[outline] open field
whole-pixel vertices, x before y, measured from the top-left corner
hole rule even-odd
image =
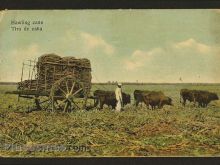
[[[0,156],[27,157],[33,156],[42,157],[51,157],[55,156],[59,157],[86,156],[220,156],[220,101],[213,102],[206,108],[198,108],[189,103],[185,108],[179,102],[179,91],[183,88],[208,90],[217,93],[220,97],[220,84],[201,85],[183,84],[169,85],[159,84],[157,85],[123,85],[123,91],[132,94],[132,104],[133,102],[133,91],[136,89],[160,90],[173,99],[174,106],[166,106],[160,110],[149,110],[144,106],[140,106],[136,108],[132,105],[126,106],[124,111],[120,113],[116,113],[109,108],[106,107],[101,111],[95,109],[90,111],[80,111],[68,113],[53,113],[42,111],[35,111],[31,113],[24,113],[29,106],[33,106],[33,100],[23,99],[17,102],[17,95],[7,95],[3,93],[6,91],[15,90],[17,86],[11,85],[0,85]],[[97,89],[110,90],[115,90],[115,85],[93,85],[92,91]],[[51,147],[62,147],[58,149],[51,148]],[[86,149],[78,149],[81,147],[86,147]],[[44,147],[49,145],[49,149]]]

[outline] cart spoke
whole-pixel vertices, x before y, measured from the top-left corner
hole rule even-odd
[[[63,109],[59,104],[58,102],[54,102],[56,103],[56,109]]]
[[[73,84],[71,88],[70,94],[74,93],[73,92],[74,86],[75,86],[75,82],[73,82]]]
[[[67,93],[69,93],[68,82],[67,84],[68,79],[66,82],[65,81]]]
[[[66,102],[65,105],[63,112],[66,112],[67,108],[68,108],[69,104],[70,103]]]
[[[63,109],[62,108],[59,102],[57,101],[55,101],[55,102],[59,109]]]
[[[68,100],[65,99],[63,100],[62,101],[58,103],[59,108],[61,105],[62,104],[66,101]]]
[[[58,88],[62,91],[65,96],[66,94],[66,92],[58,86]]]
[[[80,88],[80,89],[76,91],[73,95],[73,96],[80,92],[83,88]]]
[[[79,110],[80,108],[72,99],[71,101]]]
[[[69,106],[70,111],[72,111],[72,105],[70,101]]]

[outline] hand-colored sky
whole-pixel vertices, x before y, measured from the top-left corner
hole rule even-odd
[[[0,17],[0,81],[20,81],[22,62],[28,59],[34,59],[45,53],[55,53],[61,56],[67,56],[84,57],[91,60],[93,81],[96,82],[117,81],[142,82],[180,82],[180,76],[184,82],[220,82],[220,10],[209,10],[205,9],[201,10],[154,10],[147,9],[145,10],[79,10],[17,11],[2,11]],[[16,32],[11,30],[11,20],[27,20],[31,21],[36,20],[43,20],[43,32],[32,32],[28,31]]]

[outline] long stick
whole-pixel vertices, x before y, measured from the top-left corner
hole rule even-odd
[[[28,80],[30,80],[30,72],[31,66],[31,62],[30,60],[29,71]]]
[[[22,70],[21,79],[21,83],[23,79],[23,75],[24,65],[24,61],[22,64]]]
[[[41,64],[38,64],[39,68],[39,69],[37,73],[37,83],[36,90],[38,90],[39,86],[39,82],[41,70]]]
[[[45,92],[47,88],[47,81],[46,83],[47,77],[47,66],[45,69]]]
[[[33,68],[31,74],[30,89],[31,89],[32,83],[33,72],[35,72],[35,60],[34,63]],[[32,62],[31,59],[30,62]]]

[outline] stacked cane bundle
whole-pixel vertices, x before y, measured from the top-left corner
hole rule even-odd
[[[91,89],[91,78],[92,80],[91,73],[91,65],[89,60],[84,58],[82,59],[77,59],[74,57],[63,57],[62,59],[62,63],[65,64],[66,64],[63,69],[63,71],[65,74],[66,75],[71,75],[75,77],[77,79],[83,82],[85,87],[89,90]]]
[[[62,73],[63,71],[64,75],[71,75],[77,79],[80,79],[80,59],[76,59],[75,57],[63,57],[62,60],[63,68]]]
[[[25,80],[23,81],[18,83],[18,90],[25,90],[23,89],[29,90],[36,89],[37,85],[36,80]]]
[[[41,90],[46,90],[46,91],[50,90],[55,81],[56,81],[68,75],[70,75],[83,82],[85,87],[89,90],[91,89],[91,65],[89,60],[87,59],[77,59],[73,57],[65,57],[61,58],[61,57],[55,54],[45,54],[38,58],[37,66],[38,80],[38,89]]]
[[[82,59],[80,59],[81,65],[80,65],[82,69],[81,70],[80,79],[83,83],[84,82],[85,87],[89,90],[91,89],[91,78],[92,80],[91,71],[91,65],[89,60],[84,58]]]
[[[91,69],[91,65],[89,60],[85,58],[81,58],[83,59],[80,59],[80,66],[83,68]]]
[[[61,65],[57,65],[55,64],[60,64],[62,59],[61,57],[55,54],[44,54],[38,58],[37,66],[38,80],[38,88],[40,91],[45,90],[49,90],[52,86],[53,82],[58,78],[58,76],[56,77],[55,78],[54,73],[57,73],[58,74],[62,72],[62,67]]]
[[[60,62],[62,58],[61,57],[57,55],[52,53],[53,54],[45,54],[39,57],[38,60],[39,63],[52,62],[53,63],[54,62],[55,63]]]

